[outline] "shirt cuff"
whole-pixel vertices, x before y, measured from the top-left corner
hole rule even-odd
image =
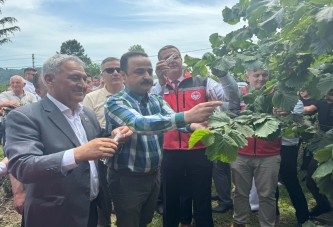
[[[74,154],[74,149],[69,149],[71,150],[66,150],[63,156],[62,162],[62,166],[61,170],[64,175],[70,170],[71,170],[77,167],[78,166],[75,161]]]
[[[6,164],[2,162],[0,162],[0,176],[3,176],[7,174],[8,172],[8,170]]]
[[[183,127],[185,126],[184,113],[185,112],[182,112],[174,114],[175,123],[178,129],[179,128]]]

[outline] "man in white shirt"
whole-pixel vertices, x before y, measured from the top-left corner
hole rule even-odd
[[[76,57],[72,56],[57,54],[46,61],[43,66],[43,75],[42,79],[48,88],[47,96],[40,101],[11,111],[7,117],[7,143],[5,149],[9,161],[8,170],[15,178],[26,185],[26,199],[24,205],[23,223],[25,227],[80,227],[84,226],[91,227],[97,227],[97,205],[102,209],[106,218],[110,218],[110,202],[103,165],[99,159],[112,157],[117,149],[118,143],[108,138],[100,138],[104,135],[100,127],[95,115],[90,109],[82,107],[81,103],[87,91],[86,76],[84,69],[84,63]],[[130,137],[132,133],[125,125],[114,130],[113,134],[120,132],[125,135],[123,140]]]
[[[36,92],[35,93],[35,88],[33,84],[33,79],[37,72],[38,71],[32,68],[26,68],[24,71],[24,79],[25,87],[23,88],[24,90],[29,92],[35,95],[36,99],[39,100],[40,98]]]

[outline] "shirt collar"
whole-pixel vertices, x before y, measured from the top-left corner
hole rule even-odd
[[[103,88],[100,88],[103,90],[101,90],[104,96],[108,98],[109,97],[115,94],[110,93],[107,89],[106,86],[107,88],[106,84]],[[123,89],[121,90],[123,90],[125,86],[123,86]]]
[[[145,95],[145,97],[143,97],[130,90],[129,88],[125,86],[124,91],[131,97],[135,100],[140,103],[143,102],[145,102],[146,103],[148,99],[148,94]]]
[[[24,97],[26,94],[24,90],[23,91],[23,95],[22,96],[16,95],[14,91],[11,90],[10,92],[12,92],[12,95],[15,96],[20,97]]]
[[[184,78],[183,74],[182,76],[177,79],[179,82],[180,83]],[[168,77],[169,82],[172,84],[174,80],[170,80]]]
[[[47,95],[47,96],[50,100],[51,101],[57,106],[62,113],[68,116],[72,116],[72,112],[71,109],[62,103],[60,102],[49,94],[48,92]],[[75,109],[74,112],[75,115],[79,115],[83,110],[83,107],[81,103],[78,103],[78,104]]]

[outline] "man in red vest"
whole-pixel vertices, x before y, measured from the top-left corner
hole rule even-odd
[[[239,154],[235,162],[231,163],[232,175],[235,186],[234,201],[234,222],[233,227],[245,227],[247,215],[250,210],[249,203],[249,196],[252,184],[252,179],[254,178],[259,198],[259,222],[261,227],[270,227],[275,225],[276,203],[275,195],[281,159],[280,154],[281,142],[281,138],[278,139],[272,142],[266,142],[257,138],[248,138],[248,146],[238,151]],[[254,71],[248,70],[246,78],[248,83],[257,90],[261,89],[269,79],[269,75],[267,71],[263,70]],[[246,94],[248,87],[244,87],[243,94]]]
[[[172,227],[178,227],[180,219],[180,198],[183,179],[186,174],[188,184],[187,189],[194,201],[194,215],[197,227],[210,227],[214,226],[212,218],[211,195],[212,171],[212,162],[208,160],[205,154],[205,146],[201,143],[197,143],[190,151],[188,148],[188,142],[191,134],[182,133],[175,130],[164,134],[164,151],[162,163],[162,172],[164,201],[163,220],[163,226]],[[176,112],[180,112],[188,110],[200,103],[206,102],[210,99],[229,102],[229,109],[239,109],[239,93],[237,84],[230,74],[214,70],[212,71],[218,78],[221,84],[215,81],[210,78],[198,76],[193,77],[187,73],[185,76],[183,73],[182,58],[177,47],[169,45],[160,49],[158,56],[159,61],[156,66],[156,73],[159,79],[159,83],[152,89],[152,93],[160,94]],[[172,61],[167,61],[171,55],[175,55]],[[211,90],[215,94],[215,98],[210,96]],[[190,226],[183,223],[183,226]]]

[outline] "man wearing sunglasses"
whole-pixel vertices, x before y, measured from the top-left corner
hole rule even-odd
[[[118,58],[112,57],[108,57],[102,61],[101,66],[101,76],[105,82],[105,86],[97,90],[87,94],[83,102],[83,105],[93,110],[96,114],[97,118],[100,123],[101,127],[104,128],[106,123],[104,113],[104,102],[111,96],[121,91],[124,87],[124,80],[123,76],[119,73],[120,71],[120,62]]]
[[[33,68],[26,68],[24,71],[24,79],[25,85],[23,89],[35,95],[36,99],[39,100],[40,98],[36,92],[35,93],[35,88],[33,84],[33,79],[37,72],[37,70]]]

